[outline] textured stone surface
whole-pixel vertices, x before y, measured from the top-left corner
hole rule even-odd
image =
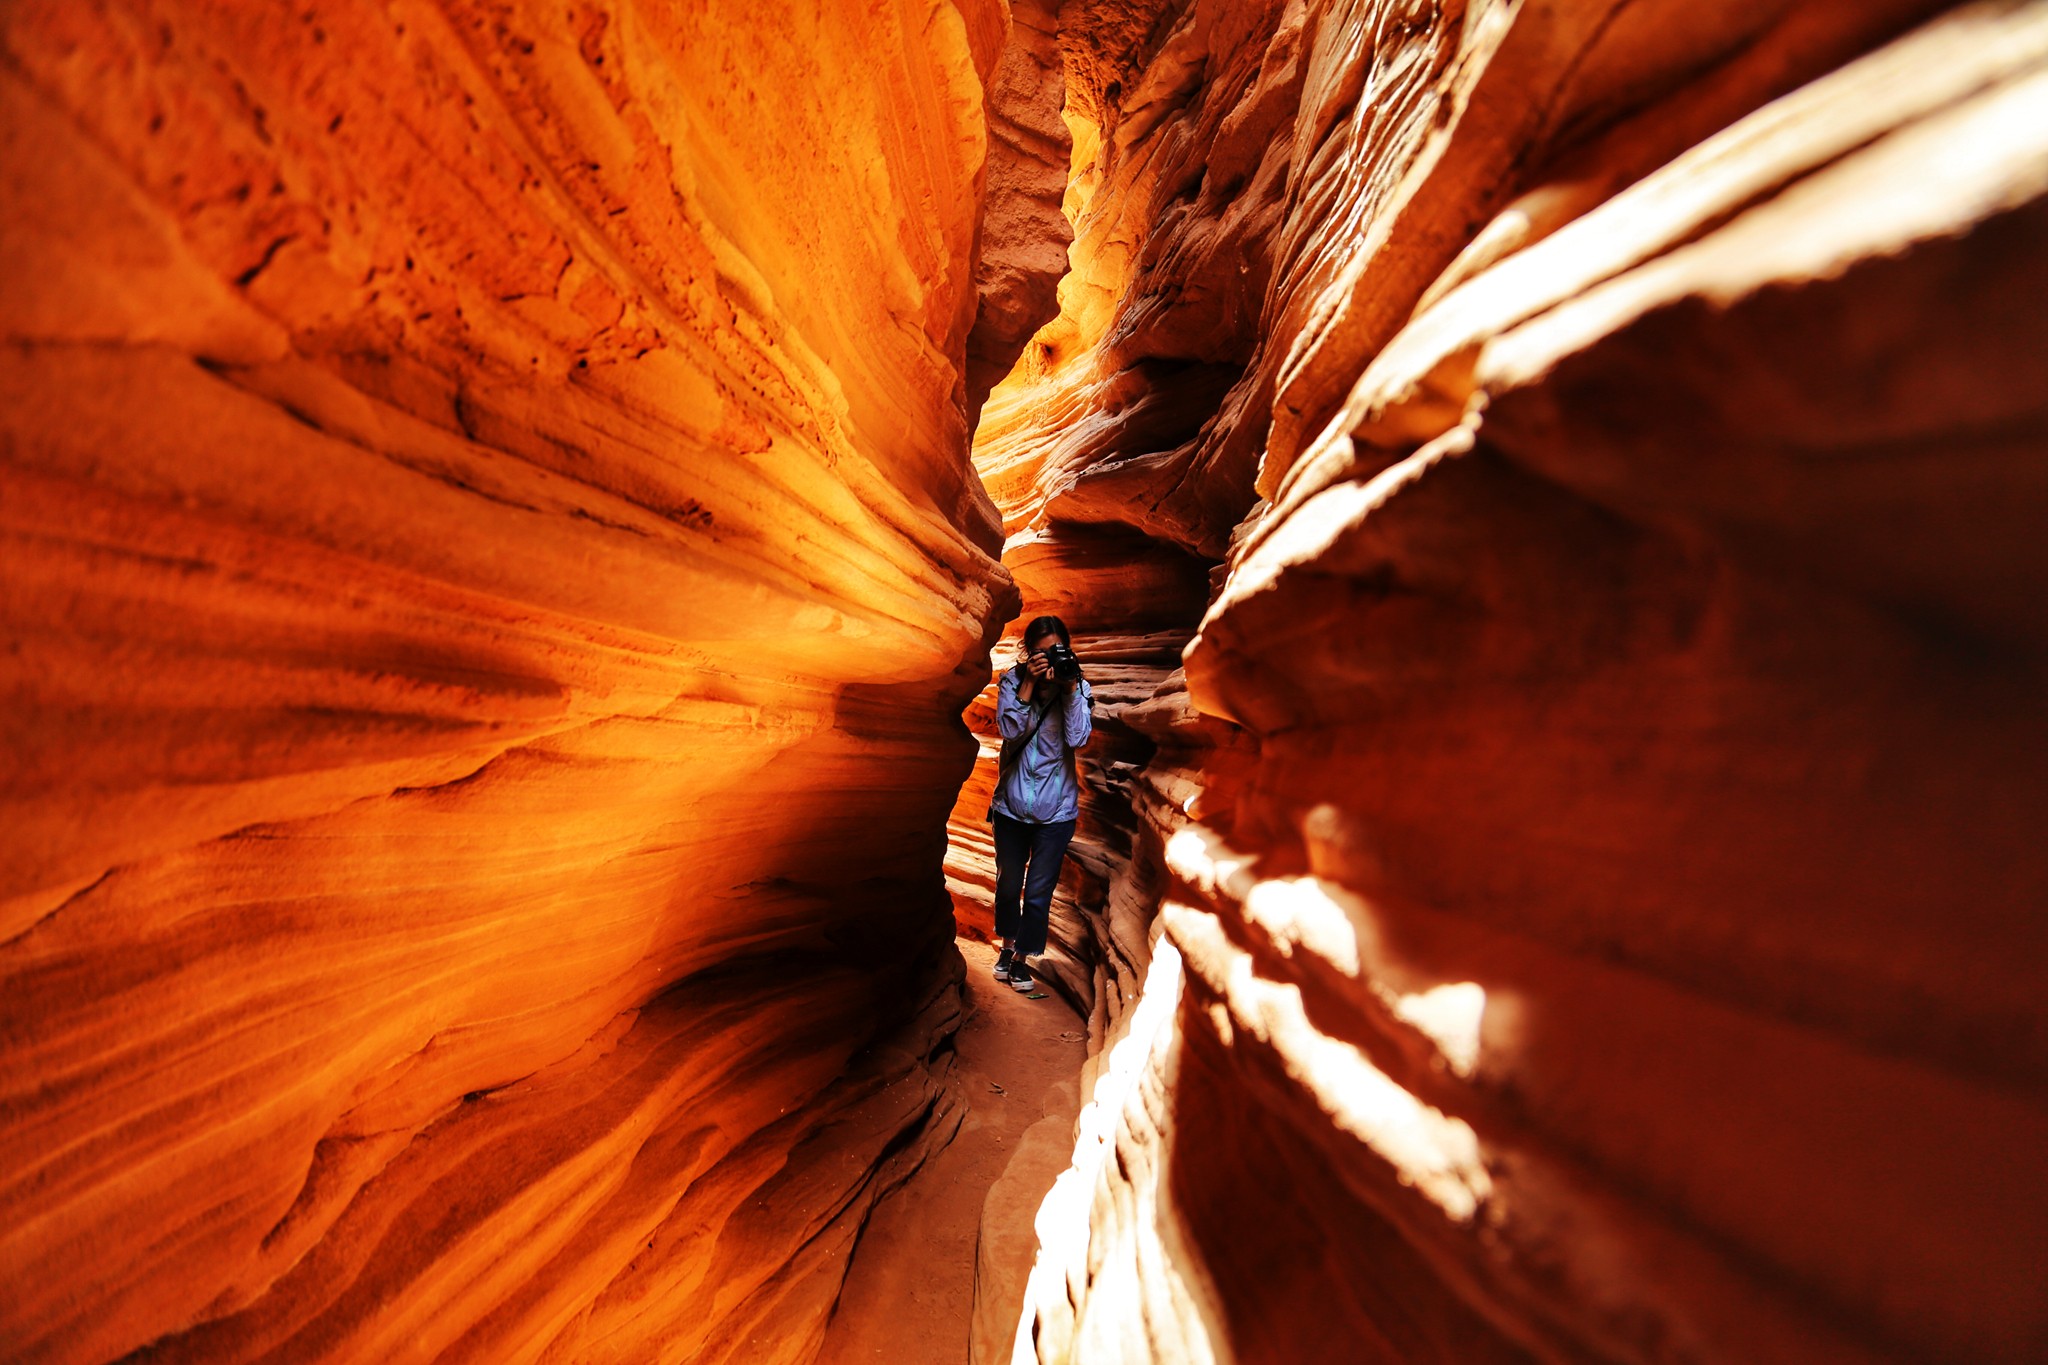
[[[941,818],[972,752],[954,714],[985,678],[986,623],[1011,614],[996,517],[967,466],[964,397],[991,75],[1010,68],[1003,6],[899,0],[853,6],[424,3],[264,5],[113,0],[9,5],[0,16],[5,365],[0,365],[0,751],[0,1355],[23,1362],[158,1359],[808,1359],[866,1208],[955,1122],[942,1045],[959,1008],[939,871]]]
[[[968,419],[976,420],[990,389],[1011,370],[1029,338],[1058,312],[1054,291],[1066,268],[1066,246],[1072,235],[1061,209],[1067,182],[1071,139],[1064,121],[1065,79],[1057,43],[1057,0],[1012,0],[1009,33],[987,91],[989,144],[976,278],[978,310],[967,344]]]
[[[0,1356],[25,1360],[809,1360],[866,1213],[963,1120],[947,1078],[960,1000],[944,911],[986,934],[988,787],[986,661],[996,623],[1056,610],[1072,622],[1100,703],[1046,980],[1086,1013],[1091,1052],[1072,1163],[1045,1202],[1013,1359],[1067,1362],[2038,1359],[2048,1354],[2048,997],[2043,717],[2048,8],[2037,2],[1586,0],[881,0],[814,6],[86,1],[0,10],[0,573],[0,848]],[[1004,1324],[985,1298],[967,1340],[999,1359]],[[989,1237],[986,1282],[1014,1287],[1013,1243]]]
[[[2044,952],[2048,791],[2040,720],[2048,270],[2048,13],[2041,5],[1193,4],[1063,12],[1077,120],[1074,265],[1051,323],[989,402],[975,445],[1027,602],[1101,603],[1094,644],[1195,627],[1183,681],[1168,658],[1116,708],[1117,726],[1157,746],[1090,765],[1093,826],[1122,832],[1061,912],[1068,957],[1094,971],[1097,1053],[1074,1166],[1039,1213],[1041,1244],[1018,1360],[2032,1360],[2048,1349]],[[1198,620],[1154,584],[1174,556],[1220,564]]]

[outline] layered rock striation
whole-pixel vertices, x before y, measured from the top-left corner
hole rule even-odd
[[[0,12],[2,680],[0,840],[0,1355],[19,1360],[807,1360],[864,1217],[959,1122],[947,1046],[961,1006],[949,926],[987,933],[988,653],[1002,622],[1057,611],[1072,624],[1100,703],[1047,979],[1088,1014],[1092,1056],[1072,1163],[1047,1201],[1013,1358],[1048,1361],[2033,1360],[2048,1352],[2048,1111],[2042,682],[2048,7],[2022,0],[1724,4],[1655,0],[894,0],[810,7],[94,0]],[[1006,1350],[986,1302],[973,1348]]]
[[[996,515],[966,463],[969,353],[1008,362],[999,325],[968,335],[993,279],[977,213],[1020,63],[1003,5],[906,0],[861,6],[420,3],[277,6],[100,0],[8,6],[0,20],[0,166],[4,166],[0,485],[5,775],[0,791],[0,1354],[11,1360],[799,1360],[812,1354],[865,1209],[948,1133],[945,1040],[958,1012],[939,829],[973,750],[955,715],[984,680],[991,625],[1014,611]]]
[[[1073,610],[1112,685],[1079,871],[1057,907],[1064,984],[1095,1008],[1097,1054],[1073,1165],[1038,1216],[1042,1246],[1016,1358],[1050,1361],[2033,1360],[2048,1346],[2043,1019],[2048,781],[2040,729],[2048,252],[2048,10],[2040,5],[1162,3],[1065,6],[1075,238],[1061,309],[986,404],[975,460],[1001,510],[1025,610]],[[975,888],[956,839],[955,898]]]

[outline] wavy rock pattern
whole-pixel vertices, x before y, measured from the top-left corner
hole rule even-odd
[[[975,458],[1000,507],[1024,605],[1070,604],[1112,681],[1111,746],[1092,761],[1084,864],[1058,908],[1065,985],[1095,1006],[1097,1056],[1074,1165],[1039,1213],[1041,1252],[1015,1358],[1048,1362],[2038,1359],[2048,1346],[2044,969],[2048,800],[2040,717],[2048,320],[2048,9],[2038,4],[1212,3],[1063,9],[1075,137],[1073,265],[1050,323],[987,404]],[[1181,595],[1215,565],[1198,613]],[[974,887],[956,847],[956,901]]]
[[[978,307],[966,354],[969,420],[977,419],[990,389],[1010,371],[1034,332],[1058,313],[1054,290],[1066,267],[1065,248],[1072,235],[1062,211],[1071,142],[1063,114],[1066,79],[1057,46],[1057,0],[1013,0],[1010,9],[1011,26],[988,90],[989,148],[976,279]]]
[[[0,14],[0,126],[6,182],[0,471],[6,835],[0,901],[0,1350],[9,1360],[805,1360],[813,1351],[864,1210],[956,1122],[940,1048],[958,1013],[937,831],[972,750],[953,715],[983,682],[989,625],[1013,610],[995,515],[966,463],[965,385],[989,133],[983,83],[1010,64],[1002,5],[915,0],[791,9],[768,25],[754,5],[398,3],[267,6],[185,0],[65,0]]]
[[[0,344],[1,679],[0,1354],[18,1360],[806,1360],[814,1354],[865,1212],[960,1122],[946,1052],[960,1004],[939,868],[963,929],[986,932],[988,770],[953,717],[989,728],[986,661],[999,622],[1051,609],[1070,619],[1102,702],[1048,979],[1090,1014],[1092,1100],[1053,1196],[1012,1358],[1053,1362],[2038,1359],[2048,1355],[2048,1073],[2042,543],[2048,427],[2048,8],[2036,0],[1763,0],[879,0],[819,6],[43,0],[0,10]],[[974,1349],[1002,1350],[984,1303]]]

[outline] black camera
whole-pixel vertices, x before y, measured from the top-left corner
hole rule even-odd
[[[1054,643],[1042,652],[1053,671],[1054,679],[1070,683],[1081,679],[1081,667],[1073,651],[1065,643]]]

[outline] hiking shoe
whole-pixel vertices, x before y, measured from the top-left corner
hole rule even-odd
[[[994,968],[994,978],[1000,982],[1007,982],[1011,980],[1011,972],[1013,961],[1010,949],[1003,949],[998,956]]]
[[[1028,964],[1020,957],[1011,963],[1008,974],[1008,982],[1012,989],[1022,993],[1028,993],[1036,988]]]

